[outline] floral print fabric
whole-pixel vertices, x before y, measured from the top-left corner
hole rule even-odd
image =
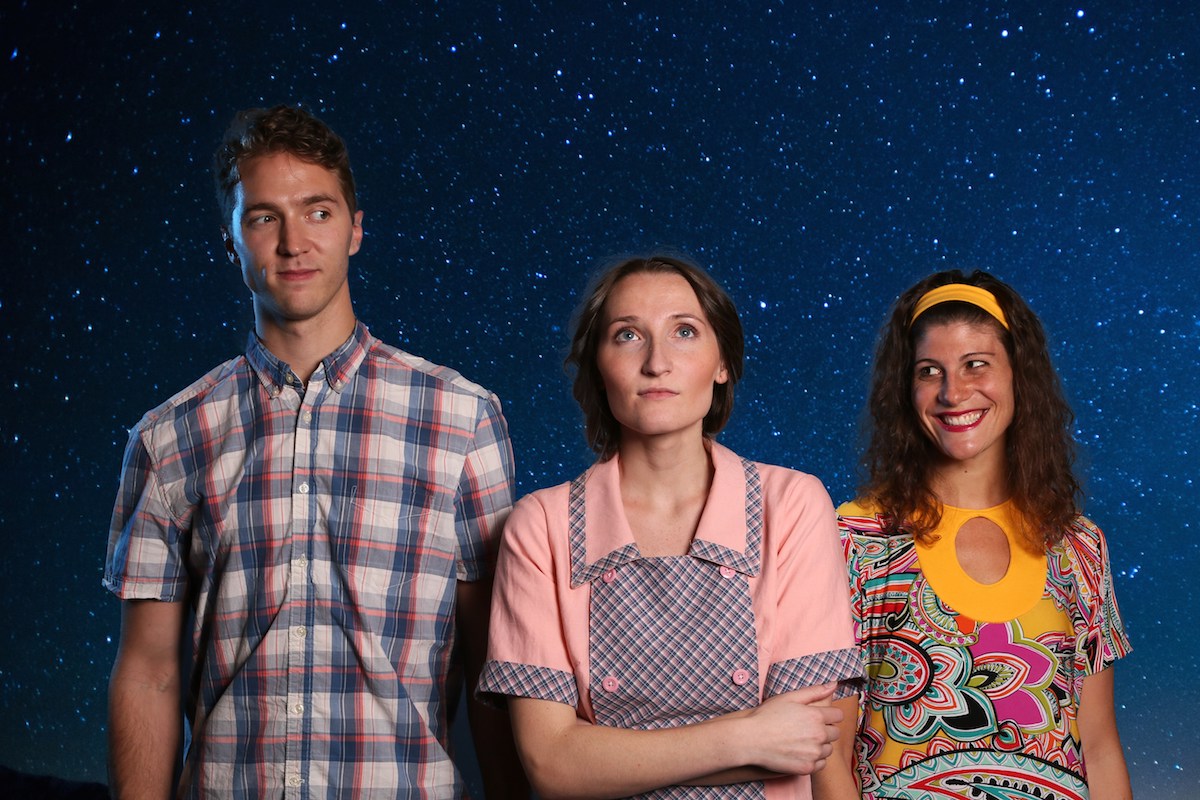
[[[852,605],[858,639],[865,654],[868,683],[862,702],[855,761],[866,799],[936,800],[957,798],[1085,800],[1088,796],[1076,717],[1083,678],[1105,668],[1130,650],[1113,594],[1106,543],[1100,530],[1084,517],[1078,517],[1063,541],[1048,552],[1044,595],[1033,608],[1006,622],[979,622],[958,613],[935,594],[923,571],[912,536],[887,532],[887,520],[853,503],[839,508],[839,523],[852,584]]]

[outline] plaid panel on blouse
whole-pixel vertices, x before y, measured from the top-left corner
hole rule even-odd
[[[490,571],[503,520],[511,506],[513,473],[508,431],[497,398],[455,373],[378,342],[360,322],[351,338],[317,368],[306,387],[252,335],[246,356],[227,362],[143,418],[130,437],[111,529],[104,584],[121,598],[196,602],[192,642],[195,658],[187,702],[193,732],[183,777],[190,796],[439,797],[461,794],[461,783],[446,751],[445,680],[451,651],[456,581],[478,579]]]

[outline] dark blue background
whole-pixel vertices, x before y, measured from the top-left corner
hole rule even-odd
[[[817,473],[838,501],[853,495],[856,427],[874,334],[894,296],[928,271],[954,266],[987,268],[1016,286],[1043,317],[1078,420],[1091,514],[1110,536],[1118,593],[1136,651],[1117,668],[1118,716],[1136,789],[1143,798],[1194,798],[1200,769],[1198,647],[1185,615],[1197,605],[1196,483],[1200,289],[1197,222],[1200,211],[1200,17],[1193,3],[925,2],[723,3],[681,10],[678,3],[223,3],[115,4],[7,1],[0,12],[4,264],[0,272],[0,469],[5,493],[0,505],[0,765],[76,778],[103,779],[105,689],[118,629],[118,604],[99,587],[107,527],[126,431],[144,412],[241,347],[251,322],[247,293],[220,248],[209,156],[235,109],[285,101],[306,103],[350,141],[368,236],[352,267],[357,312],[381,338],[456,368],[501,394],[512,427],[522,492],[570,478],[590,462],[560,365],[568,313],[592,268],[610,255],[668,244],[707,264],[738,302],[748,334],[748,371],[725,442],[745,455]]]

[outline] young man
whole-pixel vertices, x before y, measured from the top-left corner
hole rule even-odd
[[[183,744],[182,711],[190,724],[178,793],[193,797],[450,797],[462,794],[461,780],[447,753],[448,678],[455,641],[461,646],[471,689],[484,655],[493,553],[512,499],[512,451],[498,398],[454,372],[380,343],[354,315],[347,280],[349,258],[359,250],[363,231],[346,150],[339,136],[303,110],[282,106],[238,114],[215,158],[226,251],[253,295],[255,329],[244,355],[221,365],[144,417],[130,435],[109,541],[104,584],[123,601],[121,640],[110,684],[109,744],[112,785],[120,799],[169,796]],[[524,787],[505,719],[489,709],[470,709],[488,794]]]

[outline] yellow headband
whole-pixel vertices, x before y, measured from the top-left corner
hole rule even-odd
[[[921,297],[914,309],[909,323],[910,327],[919,316],[934,306],[945,302],[956,301],[968,303],[982,309],[991,315],[1007,329],[1009,328],[1007,320],[994,295],[985,289],[971,285],[955,283],[939,286],[929,291]]]

